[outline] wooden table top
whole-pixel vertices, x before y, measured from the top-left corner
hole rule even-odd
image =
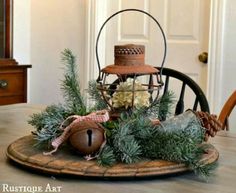
[[[113,181],[91,180],[82,179],[74,177],[67,178],[63,177],[58,177],[40,174],[17,167],[6,160],[6,149],[10,143],[23,136],[28,135],[34,128],[26,122],[31,114],[40,112],[46,106],[23,104],[18,104],[16,105],[0,106],[0,192],[7,192],[7,185],[9,190],[10,187],[15,188],[24,187],[29,189],[25,192],[30,192],[30,188],[38,188],[38,190],[43,192],[51,190],[55,192],[70,193],[121,193],[139,193],[176,192],[180,193],[184,192],[193,193],[234,193],[236,188],[235,177],[236,179],[236,133],[228,132],[222,132],[208,142],[214,145],[220,154],[218,167],[215,171],[214,175],[210,178],[208,182],[204,182],[200,180],[192,173],[187,173],[174,176],[150,178],[139,180],[119,180]]]

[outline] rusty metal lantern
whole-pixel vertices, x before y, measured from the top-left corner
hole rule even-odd
[[[136,9],[126,9],[117,12],[110,16],[103,24],[98,34],[96,42],[96,57],[99,71],[99,75],[97,81],[98,85],[97,88],[101,93],[103,98],[111,109],[112,115],[117,114],[123,111],[131,111],[139,105],[138,101],[139,97],[141,101],[140,104],[146,106],[150,105],[156,101],[158,97],[160,88],[163,86],[162,77],[161,77],[164,64],[166,56],[166,40],[164,32],[159,23],[153,16],[146,12],[142,10]],[[129,44],[125,45],[116,45],[114,48],[114,54],[115,60],[114,64],[106,66],[105,68],[101,69],[98,54],[98,44],[99,40],[102,30],[108,21],[115,16],[121,13],[126,12],[132,12],[140,12],[147,15],[155,21],[160,30],[163,37],[164,47],[164,54],[163,59],[161,65],[160,71],[156,68],[152,66],[145,63],[145,47],[142,45]],[[113,80],[109,79],[110,76],[116,76]],[[117,100],[122,97],[127,98],[123,100]]]

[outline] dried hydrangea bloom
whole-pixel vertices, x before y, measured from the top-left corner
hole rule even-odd
[[[112,97],[112,101],[114,109],[115,108],[126,108],[132,107],[132,100],[134,100],[134,105],[134,107],[138,108],[143,107],[147,107],[151,104],[149,102],[150,94],[145,89],[142,85],[138,80],[135,80],[134,86],[134,90],[136,90],[134,93],[134,99],[133,98],[133,91],[132,93],[133,87],[133,80],[132,78],[128,78],[125,82],[122,82],[118,85],[116,90]]]

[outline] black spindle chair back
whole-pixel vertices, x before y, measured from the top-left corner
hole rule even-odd
[[[208,112],[210,113],[208,102],[204,93],[202,90],[195,81],[188,76],[184,74],[183,73],[173,69],[163,67],[162,72],[163,78],[165,75],[164,89],[163,94],[165,94],[169,89],[170,83],[170,79],[175,79],[179,81],[181,81],[182,87],[181,85],[181,90],[179,96],[175,96],[177,97],[177,103],[175,109],[175,115],[182,114],[185,109],[185,104],[184,100],[186,96],[185,97],[186,91],[186,86],[187,86],[192,90],[195,95],[195,99],[194,103],[192,107],[192,110],[196,111],[198,109],[198,105],[201,111]],[[160,69],[158,66],[157,69]]]

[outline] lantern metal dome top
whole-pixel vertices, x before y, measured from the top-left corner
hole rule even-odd
[[[126,44],[128,45],[116,45],[114,48],[114,53],[115,63],[116,64],[107,66],[101,70],[101,72],[111,74],[127,75],[134,74],[151,74],[156,73],[159,71],[157,69],[152,66],[148,65],[145,64],[145,47],[142,45]]]

